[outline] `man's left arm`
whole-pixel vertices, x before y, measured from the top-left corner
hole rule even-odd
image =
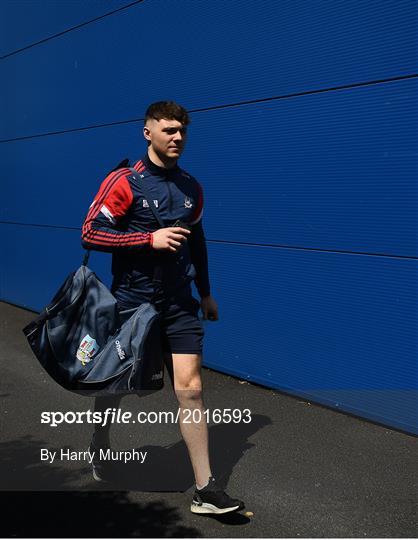
[[[191,233],[188,240],[192,262],[196,272],[195,282],[197,290],[201,298],[201,307],[204,319],[213,320],[218,320],[218,310],[217,303],[210,293],[210,288],[208,264],[208,259],[206,241],[202,224],[203,204],[203,191],[199,183],[198,185],[199,191],[199,199],[194,219],[191,224]]]
[[[188,239],[191,255],[191,259],[196,271],[195,284],[201,299],[201,307],[204,319],[213,320],[218,320],[218,310],[216,302],[210,293],[210,288],[208,266],[208,260],[206,242],[201,220],[199,222],[191,226],[191,234]]]

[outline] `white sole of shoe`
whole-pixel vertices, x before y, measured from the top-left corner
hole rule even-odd
[[[190,509],[192,513],[201,514],[223,514],[235,511],[239,509],[239,505],[231,507],[225,508],[219,508],[209,503],[202,503],[202,505],[198,505],[192,503]]]
[[[99,482],[103,482],[103,479],[99,476],[97,474],[94,468],[93,467],[93,472],[92,470],[94,480],[98,481]]]

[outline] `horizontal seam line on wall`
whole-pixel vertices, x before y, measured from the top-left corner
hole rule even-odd
[[[344,250],[313,248],[296,246],[274,244],[252,243],[248,242],[228,241],[206,239],[206,241],[216,244],[223,244],[244,246],[253,247],[262,247],[282,249],[287,249],[305,251],[309,251],[344,254],[367,256],[372,256],[389,258],[418,260],[418,257],[412,256],[377,253],[361,252]]]
[[[321,93],[357,88],[372,85],[383,84],[405,80],[417,78],[418,74],[402,76],[379,80],[366,82],[356,83],[323,89],[312,90],[277,96],[244,101],[230,104],[218,105],[204,108],[192,109],[188,110],[189,113],[205,112],[215,110],[255,104],[278,100],[287,99],[309,95],[313,95]],[[131,123],[143,122],[144,118],[137,118],[135,119],[118,121],[82,127],[65,130],[32,135],[0,140],[0,143],[5,143],[36,138],[88,130],[120,125]]]
[[[145,0],[136,0],[125,6],[121,7],[90,20],[79,24],[75,26],[63,31],[26,46],[6,54],[6,55],[0,57],[0,61],[4,59],[17,54],[28,49],[44,43],[48,41],[56,38],[77,29],[87,25],[114,14],[120,11],[128,8],[136,4],[143,2]]]
[[[345,254],[367,256],[373,256],[389,258],[403,259],[418,260],[418,257],[403,255],[398,255],[378,253],[360,252],[344,250],[335,250],[294,246],[271,244],[244,242],[220,240],[214,240],[206,238],[206,242],[216,244],[220,244],[235,245],[251,247],[263,247],[281,249],[287,249],[305,251],[310,251]],[[59,226],[27,223],[4,221],[0,221],[0,224],[17,225],[31,227],[59,229],[78,231],[82,232],[80,228],[74,227]]]

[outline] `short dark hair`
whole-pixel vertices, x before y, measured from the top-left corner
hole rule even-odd
[[[148,119],[154,119],[159,120],[163,119],[170,120],[176,120],[180,122],[184,125],[188,125],[190,123],[190,119],[186,109],[181,106],[173,101],[161,101],[150,104],[145,113],[144,125]]]

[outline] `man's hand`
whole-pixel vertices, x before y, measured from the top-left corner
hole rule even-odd
[[[218,321],[218,307],[216,302],[214,298],[210,295],[201,299],[201,308],[203,315],[204,320]]]
[[[183,243],[187,241],[187,237],[190,233],[189,229],[185,229],[180,227],[169,227],[160,229],[152,233],[153,240],[152,245],[153,249],[173,252],[177,252],[181,247]]]

